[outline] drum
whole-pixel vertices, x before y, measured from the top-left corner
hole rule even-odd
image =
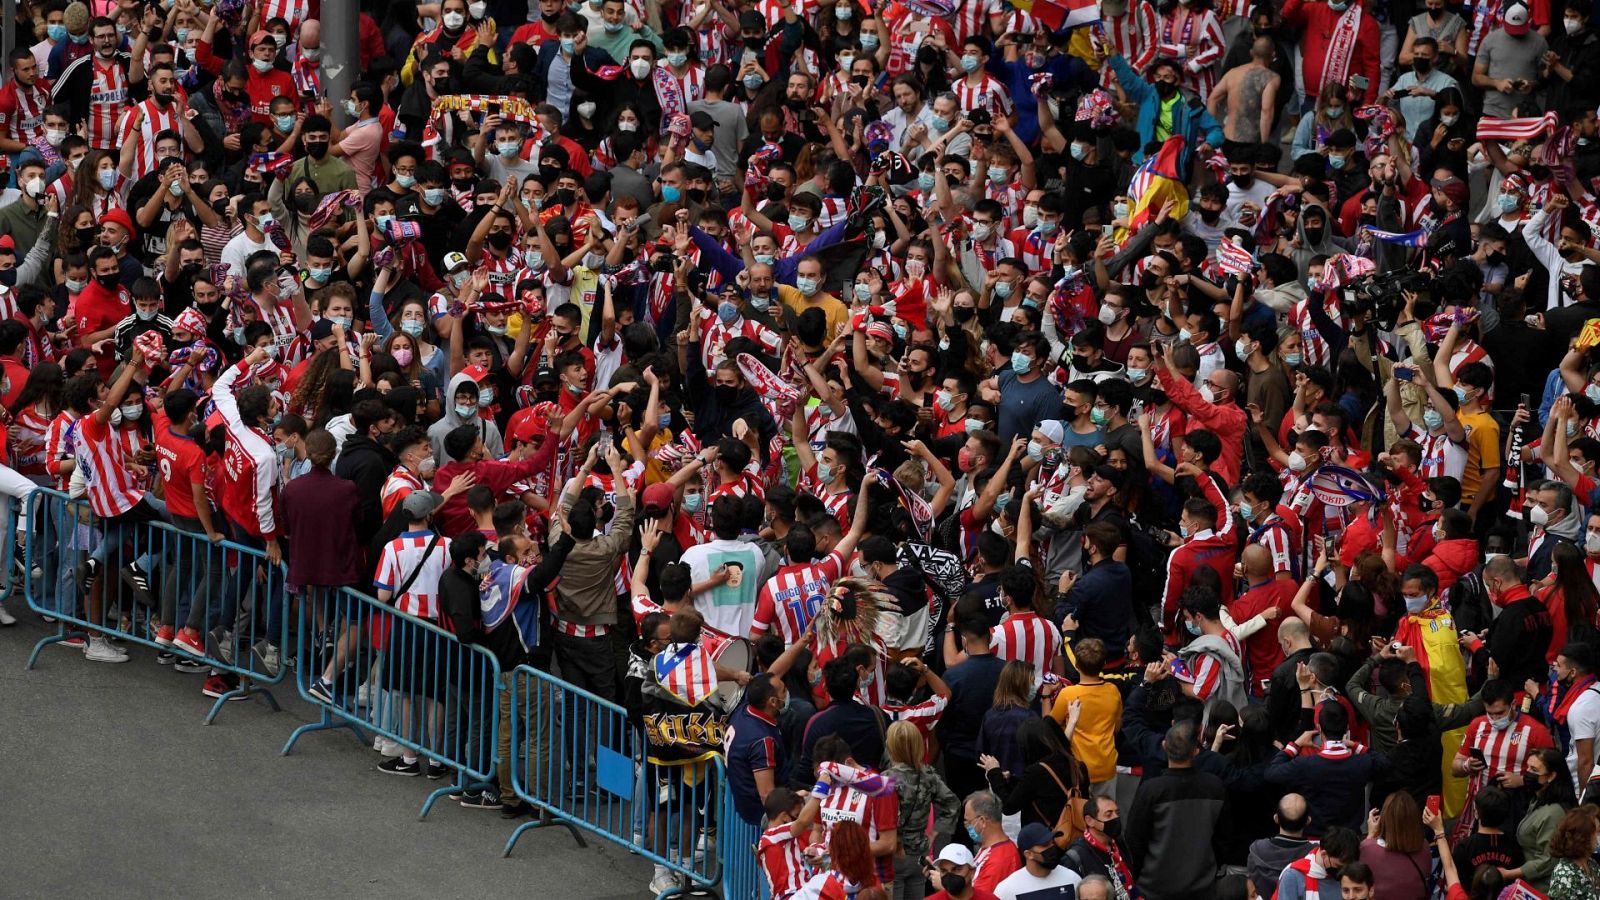
[[[752,645],[747,639],[735,637],[730,638],[714,635],[708,631],[702,634],[702,649],[711,655],[717,666],[727,671],[752,673],[755,659]],[[728,714],[733,714],[744,696],[744,687],[733,681],[719,681],[717,689],[707,702]]]

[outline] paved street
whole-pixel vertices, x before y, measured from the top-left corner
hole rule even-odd
[[[375,769],[380,757],[342,731],[304,737],[289,758],[278,755],[292,728],[316,718],[288,684],[279,687],[281,714],[256,701],[229,704],[212,727],[201,724],[211,701],[199,694],[203,678],[155,665],[152,651],[130,647],[131,661],[122,665],[90,664],[77,651],[47,647],[34,671],[23,670],[28,652],[47,627],[16,597],[6,603],[20,624],[0,632],[0,897],[330,897],[437,898],[442,896],[541,897],[598,900],[645,897],[651,868],[637,857],[591,838],[589,849],[578,849],[565,829],[536,829],[524,835],[510,860],[499,855],[513,825],[494,812],[470,811],[443,800],[420,823],[415,816],[435,782],[386,776]]]

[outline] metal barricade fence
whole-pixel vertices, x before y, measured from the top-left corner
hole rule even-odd
[[[716,826],[725,817],[726,772],[720,754],[675,765],[654,764],[646,758],[644,737],[629,721],[625,708],[524,664],[513,671],[508,681],[511,724],[510,780],[517,796],[571,829],[583,829],[690,879],[698,887],[716,886],[723,875]],[[523,832],[547,823],[537,820],[522,824],[509,838],[503,852],[509,855]],[[720,744],[720,738],[708,735],[700,739]]]
[[[769,886],[759,864],[757,849],[761,834],[760,828],[745,821],[738,813],[732,791],[725,788],[722,793],[718,837],[716,848],[721,861],[722,896],[731,900],[766,900],[770,894]]]
[[[441,796],[494,782],[502,724],[498,721],[500,674],[497,658],[480,646],[463,643],[450,632],[349,588],[312,588],[299,605],[297,686],[302,697],[322,711],[321,721],[298,727],[281,750],[287,756],[304,734],[348,727],[364,742],[366,733],[377,734],[457,773],[453,784],[430,793],[418,816],[423,818]]]
[[[193,658],[216,670],[237,676],[239,681],[214,702],[204,721],[209,725],[227,702],[241,696],[260,696],[275,712],[280,708],[267,686],[283,681],[283,650],[288,641],[284,568],[270,563],[263,551],[228,540],[213,541],[160,520],[112,523],[93,515],[86,498],[73,499],[58,491],[40,488],[31,495],[23,571],[41,570],[39,577],[27,577],[25,594],[28,607],[58,623],[56,633],[37,642],[26,664],[32,669],[44,647],[75,637],[103,636]],[[185,626],[192,628],[202,652],[173,640]]]

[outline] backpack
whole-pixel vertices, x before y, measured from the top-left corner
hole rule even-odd
[[[1086,798],[1081,790],[1076,766],[1073,767],[1072,779],[1073,783],[1069,789],[1048,764],[1041,762],[1040,764],[1063,792],[1067,798],[1058,816],[1053,828],[1054,833],[1053,842],[1057,848],[1064,850],[1077,840],[1086,828],[1086,819],[1084,813]],[[1034,808],[1036,813],[1041,813],[1036,802]]]

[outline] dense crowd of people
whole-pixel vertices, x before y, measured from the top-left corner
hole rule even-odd
[[[1466,898],[1599,897],[1596,734],[1600,734],[1600,37],[1591,0],[1289,0],[1249,4],[1208,0],[758,0],[390,0],[21,0],[1,95],[0,402],[7,414],[0,495],[40,511],[46,486],[88,508],[68,523],[30,516],[56,611],[89,628],[63,643],[97,663],[127,662],[127,623],[148,621],[160,663],[203,676],[206,696],[233,697],[237,670],[279,673],[288,614],[323,588],[352,588],[487,649],[506,674],[526,663],[629,710],[648,797],[683,797],[718,756],[773,898]],[[382,772],[443,777],[444,686],[391,698],[360,661],[383,643],[353,623],[327,636],[307,693],[329,705],[394,704]],[[255,549],[283,578],[219,552],[199,594],[173,587],[195,575],[135,539],[152,522]],[[463,792],[461,804],[518,816],[502,722],[499,788]],[[355,16],[357,60],[324,46],[324,16]],[[680,885],[674,866],[657,866],[652,891]],[[360,72],[347,93],[327,90],[339,68]]]

